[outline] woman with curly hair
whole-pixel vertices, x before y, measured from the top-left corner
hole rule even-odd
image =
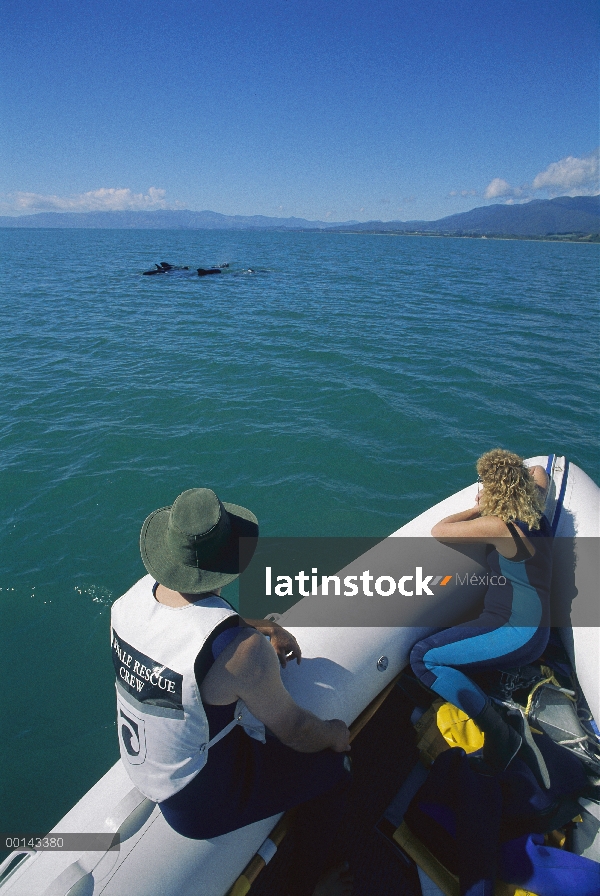
[[[483,542],[488,545],[487,556],[491,582],[485,596],[483,612],[478,619],[435,634],[417,643],[412,649],[410,661],[414,672],[424,684],[469,715],[484,733],[483,759],[488,772],[499,773],[505,769],[522,746],[521,736],[501,716],[485,694],[467,675],[473,670],[514,668],[537,660],[545,648],[549,634],[549,597],[552,565],[551,529],[542,511],[549,478],[542,466],[527,468],[522,458],[502,449],[495,449],[483,455],[476,464],[481,489],[472,508],[444,518],[433,527],[431,534],[441,542]]]

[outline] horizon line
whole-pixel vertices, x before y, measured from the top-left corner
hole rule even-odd
[[[478,205],[463,212],[457,212],[434,219],[415,218],[404,220],[397,218],[386,220],[373,218],[362,221],[354,219],[343,221],[328,221],[320,219],[309,219],[298,215],[280,216],[268,215],[260,213],[248,214],[218,212],[211,209],[169,208],[139,209],[110,209],[70,210],[42,209],[20,213],[1,214],[0,219],[19,220],[25,218],[36,218],[43,215],[82,217],[92,215],[153,215],[161,213],[205,215],[213,215],[223,218],[240,218],[244,219],[263,218],[272,221],[288,221],[295,220],[328,227],[363,225],[371,223],[378,224],[393,224],[434,223],[449,218],[461,216],[480,209],[495,208],[516,208],[534,203],[554,202],[559,199],[596,199],[600,201],[600,194],[583,194],[574,196],[564,195],[553,197],[549,199],[531,198],[521,202],[493,202],[486,205]]]

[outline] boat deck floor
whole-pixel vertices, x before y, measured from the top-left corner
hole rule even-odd
[[[335,853],[346,857],[354,877],[354,896],[420,896],[421,890],[415,866],[402,859],[390,844],[374,829],[376,824],[394,797],[418,759],[415,743],[416,737],[409,719],[414,707],[396,686],[378,711],[352,743],[353,782],[348,809],[340,829],[334,849]],[[293,830],[282,842],[276,854],[251,887],[249,896],[286,896],[288,890],[290,857],[293,844]]]

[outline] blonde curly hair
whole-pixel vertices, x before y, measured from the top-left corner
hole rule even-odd
[[[527,524],[530,529],[538,529],[540,518],[543,512],[544,504],[540,491],[521,457],[498,447],[482,455],[477,462],[476,468],[484,488],[479,503],[480,511],[482,516],[492,515],[500,518],[505,522],[520,520]]]

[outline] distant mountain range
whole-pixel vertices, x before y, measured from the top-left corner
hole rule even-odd
[[[0,217],[0,227],[25,228],[142,229],[202,229],[303,231],[424,233],[454,235],[477,235],[526,237],[568,235],[600,235],[600,197],[581,196],[577,197],[561,197],[549,200],[533,200],[527,203],[512,205],[492,205],[449,216],[436,221],[382,221],[333,223],[295,218],[279,218],[263,216],[229,216],[209,211],[173,210],[72,213],[46,212],[18,217]]]
[[[600,234],[600,196],[582,196],[578,197],[561,197],[550,200],[535,200],[519,205],[494,205],[476,208],[468,212],[456,214],[431,222],[423,221],[401,222],[369,222],[351,226],[353,231],[410,232],[464,235],[522,236],[541,236],[575,234]],[[347,229],[342,225],[334,229]]]
[[[45,212],[19,217],[0,217],[0,227],[50,228],[121,229],[175,229],[194,230],[198,229],[259,230],[317,230],[350,226],[357,222],[330,225],[320,221],[311,221],[296,217],[284,218],[261,216],[231,216],[209,211],[173,210],[155,210],[153,211],[107,211],[80,213]]]

